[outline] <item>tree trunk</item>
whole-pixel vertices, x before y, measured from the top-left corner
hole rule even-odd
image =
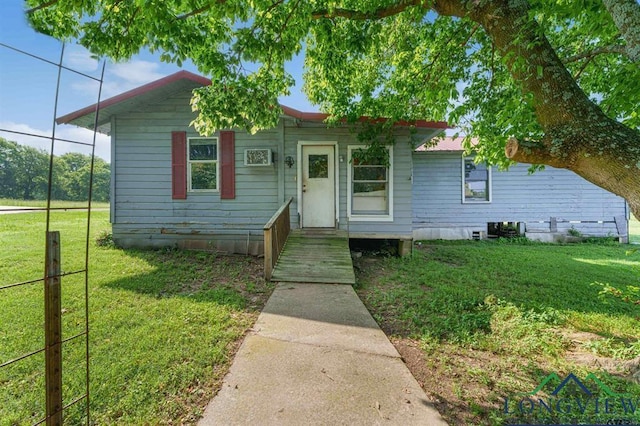
[[[596,104],[590,101],[567,70],[535,21],[529,16],[528,1],[506,0],[476,3],[467,10],[459,0],[436,1],[435,9],[440,13],[458,16],[466,16],[482,25],[503,57],[515,81],[521,82],[523,93],[532,95],[536,117],[546,134],[541,141],[519,141],[511,138],[505,150],[507,157],[518,162],[549,165],[555,167],[568,169],[597,185],[625,198],[629,204],[634,215],[640,219],[640,133],[606,116]]]

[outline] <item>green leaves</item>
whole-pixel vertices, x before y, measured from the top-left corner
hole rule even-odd
[[[640,67],[614,48],[624,45],[618,29],[600,0],[532,0],[521,30],[506,28],[516,49],[499,49],[485,30],[490,20],[473,9],[464,17],[437,15],[424,6],[399,8],[397,3],[384,0],[355,0],[334,2],[294,0],[229,0],[222,2],[207,0],[101,0],[73,0],[50,3],[28,14],[31,24],[38,30],[61,39],[76,39],[96,54],[123,61],[143,48],[161,52],[160,60],[180,65],[188,58],[214,82],[211,87],[196,90],[192,104],[199,114],[193,125],[206,135],[220,128],[239,127],[254,132],[277,124],[279,97],[288,94],[294,83],[284,64],[305,49],[304,93],[336,120],[354,121],[362,115],[400,120],[424,119],[446,120],[482,142],[476,148],[483,159],[508,166],[502,151],[507,138],[513,136],[521,140],[539,140],[544,133],[534,109],[546,101],[532,96],[521,80],[545,81],[558,71],[541,65],[549,61],[523,55],[541,47],[544,39],[527,36],[526,30],[547,37],[556,53],[587,95],[601,105],[606,114],[632,128],[640,127]],[[457,0],[449,0],[431,6],[446,13],[461,13]],[[27,8],[43,4],[41,0],[26,0]],[[378,19],[361,19],[364,14],[376,12]],[[553,87],[545,89],[552,95],[560,91]],[[388,14],[377,13],[387,8]]]

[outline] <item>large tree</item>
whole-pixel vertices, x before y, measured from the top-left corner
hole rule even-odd
[[[179,63],[190,58],[202,73],[212,77],[213,85],[194,91],[193,104],[200,114],[193,124],[203,133],[239,125],[253,131],[275,125],[280,112],[277,101],[294,83],[284,65],[296,55],[305,53],[305,91],[311,101],[336,118],[387,117],[393,120],[445,119],[481,140],[476,149],[481,159],[505,165],[512,161],[566,168],[627,199],[636,217],[640,216],[640,4],[635,0],[347,0],[27,0],[28,15],[35,28],[60,39],[76,39],[94,53],[119,60],[128,58],[143,48],[162,52],[162,60]]]
[[[0,137],[0,198],[45,200],[49,194],[49,168],[50,164],[49,155],[46,151],[17,143]],[[87,155],[78,153],[67,153],[60,156],[54,156],[50,199],[57,200],[86,201],[88,197],[91,169],[91,157]],[[100,158],[95,156],[93,172],[93,188],[92,197],[93,201],[109,201],[110,181],[110,165]]]
[[[47,182],[49,161],[47,153],[43,150],[19,144],[0,137],[0,198],[9,198],[29,200],[46,198],[47,192]]]

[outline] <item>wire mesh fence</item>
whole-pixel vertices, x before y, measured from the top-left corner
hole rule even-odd
[[[61,97],[65,95],[62,80],[69,75],[92,82],[97,88],[96,110],[99,106],[104,76],[104,62],[97,77],[65,65],[65,45],[60,43],[59,60],[54,61],[9,43],[0,42],[0,49],[6,49],[22,61],[26,60],[44,75],[55,77],[34,81],[25,75],[23,81],[0,81],[5,86],[9,84],[39,85],[40,98],[33,101],[51,105],[51,134],[0,126],[0,134],[8,138],[19,135],[47,141],[49,146],[46,182],[30,182],[46,188],[42,202],[36,207],[5,206],[0,209],[0,242],[4,261],[0,268],[0,402],[3,412],[12,418],[1,419],[9,424],[63,424],[91,424],[90,416],[89,257],[92,198],[96,140],[95,130],[91,142],[58,137],[56,120]],[[89,172],[79,181],[87,200],[80,203],[55,202],[54,184],[62,172],[55,156],[60,154],[63,143],[65,152],[83,152],[90,156]],[[27,225],[28,233],[16,233],[10,224],[16,219]],[[27,161],[21,167],[27,168],[36,166]],[[20,214],[15,218],[8,219],[10,213]],[[6,165],[12,159],[4,158]]]

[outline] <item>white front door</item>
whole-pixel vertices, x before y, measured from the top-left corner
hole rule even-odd
[[[335,147],[331,145],[302,145],[302,228],[335,228]]]

